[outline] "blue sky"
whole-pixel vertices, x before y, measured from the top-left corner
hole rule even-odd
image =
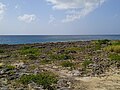
[[[98,34],[120,34],[120,0],[0,0],[0,34],[3,35],[11,35],[15,34],[20,35],[22,34],[27,35],[31,34],[38,35],[79,35]]]

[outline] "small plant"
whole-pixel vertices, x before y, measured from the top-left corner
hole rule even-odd
[[[25,55],[26,55],[27,60],[28,59],[32,59],[31,60],[37,59],[40,54],[40,52],[38,48],[26,47],[25,47],[20,50],[20,54]]]
[[[118,69],[119,67],[120,69],[120,54],[110,54],[109,56],[110,60],[114,62]]]
[[[21,49],[20,52],[22,54],[30,54],[39,55],[40,53],[38,48],[26,47],[25,47]]]
[[[69,47],[65,48],[64,54],[65,53],[67,54],[71,53],[75,53],[82,50],[83,48],[82,49],[79,47]]]
[[[53,54],[55,55],[50,55],[51,60],[52,59],[59,60],[63,60],[72,59],[72,56],[65,54]]]
[[[75,65],[71,62],[69,61],[65,61],[61,63],[62,67],[73,67]]]
[[[14,75],[16,73],[14,71],[10,71],[9,73],[10,75]]]
[[[4,50],[0,49],[0,53],[4,53]]]
[[[120,45],[111,45],[109,46],[104,48],[105,51],[112,52],[120,53]]]
[[[120,55],[118,54],[110,54],[109,57],[112,61],[120,61]]]
[[[83,62],[82,66],[83,64],[83,66],[85,70],[88,66],[88,65],[92,63],[92,61],[88,59],[87,59]]]
[[[101,49],[101,45],[100,44],[96,44],[94,48],[96,50],[100,50]]]
[[[114,45],[120,45],[120,41],[111,41],[111,44]]]
[[[48,71],[44,72],[43,72],[39,74],[35,75],[33,74],[29,75],[25,75],[21,76],[21,79],[20,77],[19,82],[21,82],[23,84],[28,84],[32,82],[37,83],[35,84],[41,85],[45,88],[43,89],[48,89],[49,90],[49,88],[53,87],[50,85],[57,83],[58,80],[57,79],[56,75],[51,72],[46,72]]]
[[[41,60],[41,64],[49,64],[50,62],[50,60],[48,60],[44,59],[46,60]]]
[[[1,68],[5,65],[3,63],[0,63],[0,68]]]
[[[29,46],[25,46],[21,48],[24,50],[26,50],[32,48]]]
[[[5,67],[9,70],[14,70],[16,68],[14,67],[16,66],[8,65]]]
[[[100,45],[105,44],[109,44],[110,40],[106,39],[102,40],[97,40],[97,42],[96,43]]]

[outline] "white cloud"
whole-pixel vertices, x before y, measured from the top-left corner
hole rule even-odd
[[[80,19],[80,18],[85,16],[92,12],[93,11],[98,7],[102,5],[105,1],[106,0],[46,0],[47,2],[52,4],[53,5],[52,8],[58,10],[72,11],[72,13],[69,13],[67,14],[65,19],[61,21],[66,22],[77,20]]]
[[[2,14],[4,14],[6,9],[6,5],[5,5],[2,3],[0,3],[0,20],[2,20],[4,15]]]
[[[54,23],[55,19],[56,18],[52,15],[50,15],[49,19],[50,17],[49,24]]]
[[[30,23],[36,20],[36,15],[32,14],[31,15],[27,14],[22,15],[24,16],[18,16],[18,20],[21,21],[25,22],[26,23]]]

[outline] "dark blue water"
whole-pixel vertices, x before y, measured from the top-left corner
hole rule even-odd
[[[120,40],[120,35],[28,35],[30,36],[24,35],[19,35],[17,36],[0,36],[0,44],[21,44],[34,43],[49,42],[54,42],[69,41],[82,41],[80,40],[85,41],[92,40],[105,39],[116,40]]]

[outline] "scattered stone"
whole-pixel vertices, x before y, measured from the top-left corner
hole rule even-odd
[[[81,75],[80,71],[76,70],[73,70],[72,73],[73,76],[80,76]]]

